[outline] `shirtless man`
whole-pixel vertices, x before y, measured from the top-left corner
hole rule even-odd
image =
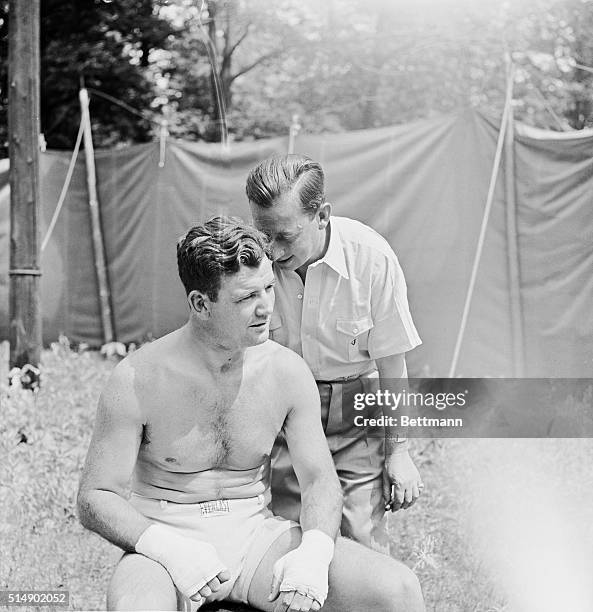
[[[206,602],[225,599],[243,602],[264,611],[308,610],[425,610],[416,576],[404,565],[343,538],[336,539],[341,513],[341,490],[321,428],[318,390],[307,367],[298,355],[267,339],[274,302],[274,278],[263,234],[232,219],[218,217],[192,229],[178,242],[178,264],[189,307],[189,321],[181,328],[141,348],[118,364],[100,399],[95,428],[80,485],[78,504],[81,523],[126,551],[114,573],[107,595],[108,609],[196,609]],[[279,430],[284,430],[302,493],[300,524],[274,516],[270,510],[270,452]],[[126,494],[131,480],[131,498]]]

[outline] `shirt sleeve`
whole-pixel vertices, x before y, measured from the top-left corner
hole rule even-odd
[[[406,352],[421,344],[421,341],[412,319],[407,298],[407,288],[403,272],[395,254],[389,255],[382,253],[378,253],[373,264],[373,273],[371,279],[371,307],[373,322],[373,326],[369,334],[368,350],[371,358],[376,359]]]

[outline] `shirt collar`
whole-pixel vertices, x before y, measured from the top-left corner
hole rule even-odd
[[[324,262],[333,269],[340,275],[346,279],[349,279],[349,277],[344,254],[344,246],[336,223],[332,223],[330,218],[329,224],[330,230],[330,238],[327,250],[323,258],[319,259],[319,263]]]

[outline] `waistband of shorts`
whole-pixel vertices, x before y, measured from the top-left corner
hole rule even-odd
[[[269,505],[271,501],[271,493],[269,489],[263,493],[256,496],[241,498],[226,498],[216,499],[198,502],[185,503],[175,502],[168,500],[151,497],[147,497],[132,491],[130,501],[141,504],[154,505],[158,504],[161,509],[165,509],[173,511],[177,510],[183,512],[188,510],[199,512],[202,516],[224,514],[243,511],[256,506],[260,507]]]

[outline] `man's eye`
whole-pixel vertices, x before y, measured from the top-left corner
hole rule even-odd
[[[275,284],[269,284],[271,285],[266,286],[266,291],[270,291],[270,290],[274,289]]]

